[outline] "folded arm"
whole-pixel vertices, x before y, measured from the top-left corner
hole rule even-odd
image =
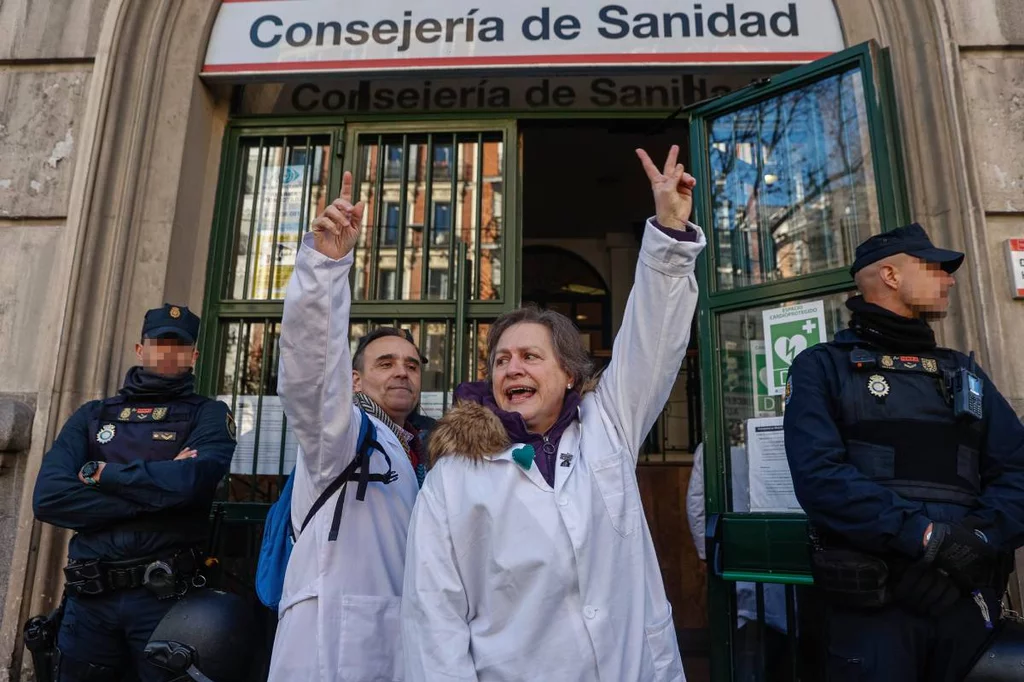
[[[114,494],[84,484],[78,477],[80,469],[89,459],[89,439],[95,435],[89,433],[89,418],[99,401],[94,401],[83,406],[71,416],[59,433],[53,445],[43,458],[35,485],[33,497],[33,510],[36,518],[52,525],[79,531],[102,527],[111,523],[132,518],[147,510],[143,506]]]
[[[207,504],[212,501],[218,484],[228,472],[236,443],[229,429],[230,410],[222,401],[210,401],[200,408],[194,418],[194,426],[184,446],[198,452],[197,457],[178,460],[151,462],[140,460],[129,463],[106,463],[99,481],[100,489],[136,503],[148,511],[155,511]]]

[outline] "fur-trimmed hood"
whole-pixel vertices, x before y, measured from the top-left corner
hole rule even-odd
[[[428,443],[428,451],[430,466],[445,455],[457,455],[477,461],[500,453],[510,446],[512,441],[501,419],[488,407],[472,399],[466,399],[468,392],[464,390],[472,384],[462,384],[456,392],[456,403],[437,423],[431,431]],[[580,398],[597,388],[598,378],[594,377],[586,382],[579,392]],[[483,382],[477,382],[477,389],[481,388]]]
[[[464,456],[476,461],[503,451],[511,444],[509,437],[499,418],[489,409],[481,404],[469,401],[460,401],[439,420],[430,434],[428,451],[431,467],[440,458],[446,455],[457,455]]]

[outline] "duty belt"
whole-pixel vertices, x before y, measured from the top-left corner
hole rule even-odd
[[[95,596],[110,592],[145,587],[151,591],[159,598],[167,598],[184,594],[190,583],[197,588],[205,585],[205,580],[199,572],[202,562],[201,554],[195,550],[186,550],[167,557],[151,557],[112,562],[96,560],[82,561],[72,559],[64,570],[66,581],[66,590],[73,596]]]

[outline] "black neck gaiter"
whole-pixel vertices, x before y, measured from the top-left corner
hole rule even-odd
[[[120,393],[128,398],[139,400],[151,398],[158,399],[171,399],[183,397],[194,393],[195,376],[191,370],[175,376],[165,376],[154,373],[145,369],[141,366],[133,366],[127,373]]]
[[[904,317],[879,306],[865,301],[861,295],[846,300],[846,306],[853,312],[850,327],[858,336],[885,349],[903,352],[925,351],[934,349],[936,345],[934,332],[925,320]]]

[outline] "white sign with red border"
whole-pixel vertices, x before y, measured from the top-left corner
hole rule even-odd
[[[606,3],[581,0],[443,0],[433,3],[409,0],[223,0],[209,42],[202,74],[208,77],[317,72],[439,70],[515,67],[587,67],[680,65],[795,64],[809,62],[844,48],[843,36],[832,0],[710,0],[682,2],[675,0],[615,0]]]
[[[1024,299],[1024,238],[1018,238],[1014,239],[1007,239],[1006,244],[1007,261],[1011,280],[1011,290],[1013,298],[1018,299]]]

